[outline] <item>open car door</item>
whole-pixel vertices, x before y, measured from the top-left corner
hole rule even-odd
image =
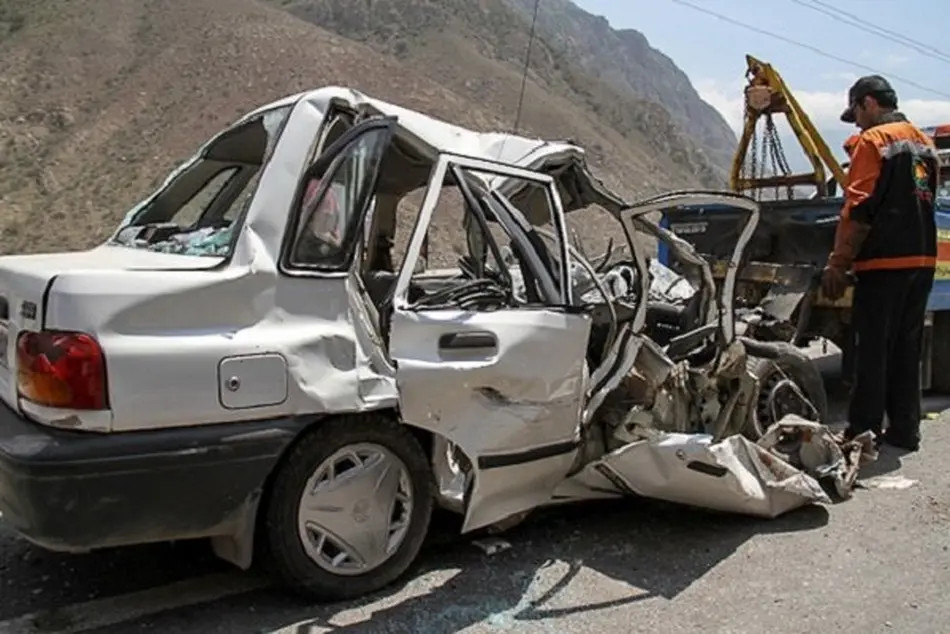
[[[572,308],[563,210],[551,177],[540,173],[486,161],[443,154],[434,169],[394,292],[389,337],[391,359],[395,362],[401,412],[405,423],[430,431],[460,449],[471,464],[464,497],[465,515],[463,531],[477,529],[546,503],[574,466],[580,448],[580,419],[588,382],[586,356],[591,318]],[[469,232],[469,254],[461,276],[441,284],[438,291],[409,300],[411,286],[420,295],[414,273],[447,176],[457,184],[465,202],[466,221],[479,231]],[[492,176],[525,180],[528,186],[545,188],[557,237],[558,258],[546,257],[511,214],[518,211],[503,204],[501,195],[487,186]],[[517,265],[509,267],[500,253],[504,247],[510,248]],[[519,298],[513,278],[522,277],[523,296]],[[490,258],[497,266],[486,266]]]

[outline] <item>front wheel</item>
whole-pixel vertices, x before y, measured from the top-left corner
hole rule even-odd
[[[387,417],[370,414],[331,420],[302,439],[293,449],[274,478],[265,511],[265,539],[270,562],[277,576],[292,590],[311,599],[326,601],[350,599],[377,591],[402,576],[415,561],[428,531],[433,505],[430,468],[423,449],[409,430]]]
[[[809,420],[825,423],[828,418],[828,398],[822,377],[812,360],[795,348],[787,344],[770,343],[771,347],[777,347],[781,350],[776,358],[748,357],[748,368],[757,377],[759,384],[755,405],[752,409],[744,433],[749,439],[756,441],[763,436],[770,426],[788,414],[797,414]],[[802,395],[808,402],[803,403]]]

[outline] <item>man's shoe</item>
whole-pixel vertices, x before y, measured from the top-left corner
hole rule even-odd
[[[891,433],[885,432],[882,437],[884,443],[896,448],[903,449],[910,452],[917,452],[920,448],[920,441],[919,437],[906,437]]]

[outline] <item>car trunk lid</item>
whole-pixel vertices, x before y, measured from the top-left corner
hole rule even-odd
[[[169,254],[109,245],[105,245],[88,251],[64,253],[0,256],[0,398],[9,405],[16,407],[16,337],[23,330],[42,330],[44,322],[45,300],[57,277],[66,274],[84,271],[110,269],[117,270],[193,270],[210,269],[222,263],[223,258]]]

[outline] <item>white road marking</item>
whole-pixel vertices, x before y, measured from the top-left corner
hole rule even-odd
[[[248,574],[234,573],[226,574],[222,573],[204,576],[141,591],[78,603],[59,608],[44,610],[0,622],[0,634],[78,634],[85,631],[115,625],[165,611],[206,603],[260,589],[269,586],[266,580]]]

